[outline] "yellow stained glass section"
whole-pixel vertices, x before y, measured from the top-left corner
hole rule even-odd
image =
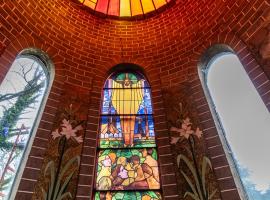
[[[117,83],[116,81],[113,81],[113,88],[115,88],[115,90],[113,90],[112,97],[112,104],[119,114],[137,114],[139,107],[143,100],[143,92],[141,88],[142,88],[142,81],[137,82],[139,83],[131,84],[133,85],[131,86],[135,88],[128,88],[123,89],[123,87],[121,83]],[[124,105],[123,103],[124,101]]]
[[[130,4],[130,0],[120,0],[120,17],[132,16],[131,15]]]
[[[85,5],[93,9],[95,9],[96,5],[96,1],[98,0],[92,0],[94,1],[89,0],[85,0],[84,2],[84,6]]]
[[[145,14],[154,10],[155,10],[155,8],[153,4],[152,0],[141,0],[143,8],[144,14]]]
[[[129,17],[141,15],[154,11],[165,5],[172,0],[78,0],[80,3],[92,9],[105,14],[108,15],[122,17]]]
[[[156,10],[157,9],[161,7],[167,3],[166,0],[153,0],[155,5]]]
[[[141,15],[143,14],[140,0],[131,0],[132,15],[132,16]]]

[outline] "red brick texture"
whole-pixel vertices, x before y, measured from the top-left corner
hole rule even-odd
[[[92,91],[89,109],[89,119],[84,144],[77,195],[77,199],[90,199],[93,185],[99,110],[101,97],[101,90],[109,69],[118,63],[133,63],[143,67],[152,88],[156,127],[162,182],[162,190],[164,198],[169,200],[178,199],[174,174],[171,170],[172,161],[161,157],[171,156],[166,118],[161,93],[161,86],[171,86],[187,81],[192,81],[198,110],[201,110],[201,118],[206,134],[210,154],[220,181],[219,185],[224,200],[229,200],[239,199],[230,171],[226,165],[227,161],[223,155],[223,149],[218,146],[220,142],[199,80],[197,67],[200,57],[207,48],[216,43],[223,43],[232,47],[236,52],[269,110],[270,108],[269,62],[261,62],[261,56],[252,45],[258,34],[267,22],[270,10],[269,0],[200,0],[176,0],[175,4],[171,6],[162,12],[143,20],[131,21],[119,21],[111,19],[100,18],[89,13],[75,2],[70,0],[25,0],[9,1],[5,0],[0,3],[0,82],[18,53],[24,48],[33,47],[41,49],[49,55],[55,66],[56,76],[39,127],[34,144],[27,163],[16,198],[17,199],[30,199],[39,172],[46,147],[37,148],[36,142],[41,138],[47,140],[53,124],[53,117],[56,111],[64,82]]]

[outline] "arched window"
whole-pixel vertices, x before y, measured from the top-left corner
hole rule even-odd
[[[228,48],[221,47],[213,48],[209,52],[207,61],[202,69],[202,76],[206,92],[208,96],[208,101],[211,106],[217,126],[220,131],[223,138],[224,148],[231,163],[231,168],[234,173],[234,177],[238,186],[243,188],[242,193],[247,199],[256,200],[265,200],[270,199],[270,174],[269,170],[270,164],[270,159],[269,155],[270,149],[269,143],[270,139],[270,116],[266,107],[240,61],[233,51]]]
[[[9,70],[0,86],[0,165],[0,199],[9,199],[11,189],[14,184],[16,175],[19,179],[19,177],[25,164],[28,156],[33,140],[37,123],[43,108],[42,103],[48,91],[48,87],[51,78],[48,67],[48,60],[45,55],[33,49],[27,49],[20,53],[16,58]]]
[[[106,81],[103,91],[103,101],[101,111],[100,121],[98,155],[96,169],[95,196],[95,200],[108,199],[134,199],[143,200],[150,199],[157,200],[161,199],[161,195],[159,191],[160,187],[160,182],[157,158],[153,117],[153,113],[151,99],[151,90],[146,80],[141,74],[132,72],[122,72],[112,74]]]

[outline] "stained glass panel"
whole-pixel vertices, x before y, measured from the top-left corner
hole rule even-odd
[[[166,0],[153,0],[153,1],[155,5],[156,10],[157,9],[161,7],[166,4]]]
[[[119,16],[120,0],[111,0],[109,6],[108,14],[111,15]]]
[[[85,5],[86,5],[91,8],[94,9],[95,9],[96,5],[96,3],[90,0],[85,0]]]
[[[154,11],[163,6],[167,4],[170,0],[153,0],[155,1],[149,0],[97,0],[93,1],[89,0],[78,0],[79,2],[92,9],[110,16],[126,17],[130,17],[135,16],[146,14],[150,12]]]
[[[146,147],[156,147],[155,141],[155,137],[153,120],[153,116],[151,115],[117,116],[101,116],[100,135],[100,143],[99,148],[111,148],[134,147],[139,147],[137,148]],[[121,121],[124,121],[122,125],[121,126]]]
[[[103,13],[107,13],[109,0],[104,0],[100,1],[97,1],[96,10]]]
[[[110,192],[96,192],[95,196],[95,200],[162,200],[161,195],[159,192],[149,191],[136,192],[128,191],[120,191],[114,192],[108,191]]]
[[[103,150],[100,151],[98,157],[96,184],[96,189],[99,190],[144,190],[159,189],[160,185],[157,158],[157,151],[153,148],[145,149],[119,149],[115,150],[111,149]]]
[[[121,0],[120,3],[120,16],[123,17],[131,16],[130,5],[130,0]]]
[[[151,10],[155,10],[155,8],[153,4],[153,1],[151,0],[141,0],[144,13],[147,13],[153,11]]]
[[[153,118],[152,114],[151,93],[148,83],[140,76],[132,73],[121,73],[108,79],[106,82],[103,95],[102,115],[100,122],[100,148],[111,148],[134,147],[155,147],[155,138]]]
[[[140,15],[144,14],[143,13],[141,5],[141,1],[139,0],[131,0],[131,6],[132,12],[132,16]]]

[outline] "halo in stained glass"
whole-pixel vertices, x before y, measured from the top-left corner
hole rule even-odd
[[[95,11],[111,16],[124,17],[133,17],[147,14],[148,13],[155,11],[160,8],[166,5],[171,1],[169,0],[78,0],[79,2]]]

